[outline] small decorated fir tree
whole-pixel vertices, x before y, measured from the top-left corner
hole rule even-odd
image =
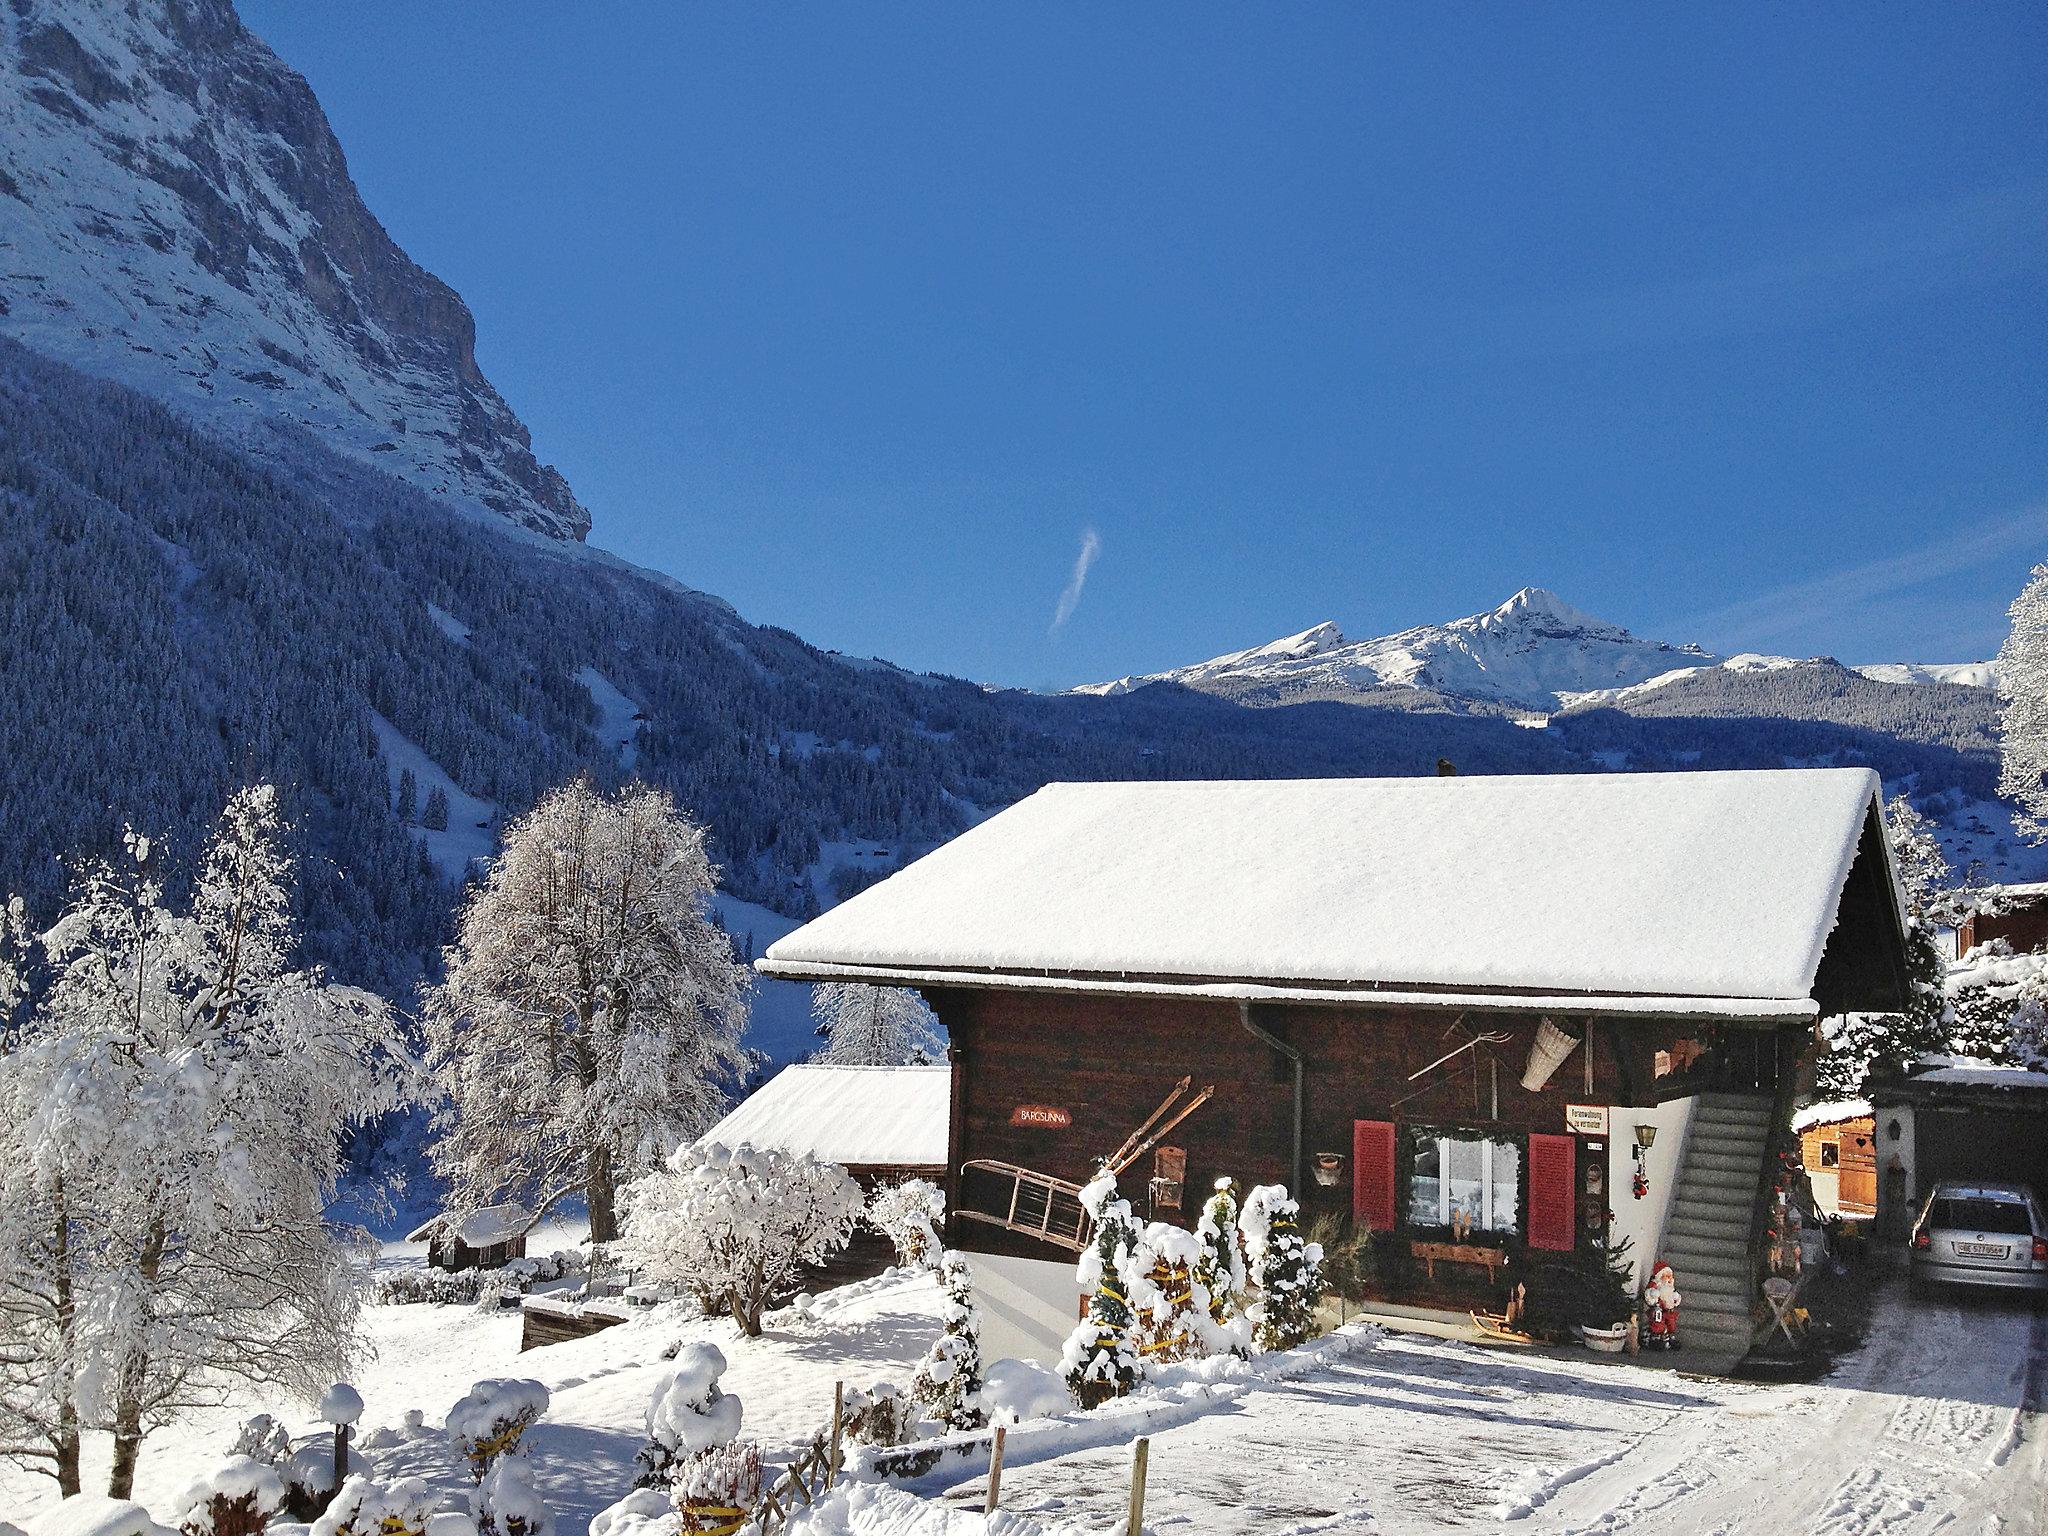
[[[1247,1197],[1239,1224],[1261,1299],[1256,1320],[1255,1339],[1261,1349],[1269,1351],[1289,1349],[1315,1336],[1315,1312],[1322,1295],[1321,1247],[1305,1241],[1299,1230],[1299,1207],[1283,1185],[1255,1187]]]
[[[1061,1357],[1061,1372],[1077,1405],[1087,1409],[1129,1392],[1143,1373],[1131,1336],[1135,1318],[1125,1287],[1124,1272],[1136,1243],[1136,1223],[1128,1202],[1117,1196],[1115,1177],[1105,1169],[1083,1191],[1080,1199],[1097,1226],[1093,1244],[1083,1255],[1076,1271],[1080,1284],[1092,1291],[1086,1316],[1068,1337]]]
[[[1203,1252],[1194,1267],[1193,1278],[1201,1293],[1209,1322],[1204,1343],[1210,1352],[1242,1351],[1249,1346],[1249,1332],[1243,1312],[1246,1271],[1238,1230],[1238,1210],[1234,1181],[1227,1177],[1219,1178],[1198,1222],[1196,1236]]]
[[[973,1275],[964,1256],[948,1250],[939,1261],[938,1281],[945,1294],[942,1333],[917,1369],[911,1384],[911,1396],[950,1430],[970,1430],[984,1427],[987,1416],[980,1400],[983,1384],[979,1316],[973,1301]]]

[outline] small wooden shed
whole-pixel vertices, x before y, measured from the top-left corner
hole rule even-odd
[[[1960,959],[1979,946],[2002,938],[2018,953],[2048,949],[2048,882],[1988,886],[1981,895],[1978,909],[1965,916],[1956,929],[1956,956]]]
[[[1815,1204],[1823,1213],[1851,1219],[1874,1217],[1877,1199],[1877,1165],[1874,1122],[1870,1104],[1861,1100],[1811,1105],[1794,1117],[1794,1128],[1800,1139],[1801,1162],[1813,1192]]]
[[[842,1166],[867,1190],[917,1177],[943,1183],[945,1175],[951,1071],[947,1066],[861,1066],[808,1063],[784,1067],[699,1139],[699,1144],[752,1145],[811,1155]]]
[[[499,1268],[514,1259],[526,1257],[526,1235],[533,1222],[533,1214],[520,1204],[506,1202],[466,1214],[440,1213],[408,1234],[408,1240],[427,1242],[429,1265],[454,1272],[474,1268]]]

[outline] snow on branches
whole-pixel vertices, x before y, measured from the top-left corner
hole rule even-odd
[[[935,1017],[921,997],[908,989],[851,983],[821,983],[813,988],[812,1006],[817,1032],[828,1043],[811,1058],[817,1062],[835,1065],[920,1065],[944,1060],[945,1050]]]
[[[741,1427],[743,1410],[740,1398],[723,1392],[717,1382],[728,1366],[725,1355],[715,1345],[701,1341],[688,1344],[679,1351],[669,1373],[650,1400],[645,1416],[646,1443],[635,1458],[640,1469],[636,1487],[670,1487],[681,1463],[708,1449],[734,1441]]]
[[[759,1336],[763,1311],[772,1297],[788,1293],[806,1266],[818,1264],[846,1243],[864,1206],[859,1188],[843,1169],[811,1155],[743,1144],[733,1149],[714,1144],[681,1148],[662,1166],[623,1191],[625,1249],[653,1279],[690,1290],[708,1311],[727,1311],[749,1336]]]
[[[474,1383],[471,1390],[450,1409],[445,1423],[452,1446],[468,1465],[473,1478],[480,1482],[500,1457],[517,1452],[524,1433],[545,1413],[551,1398],[545,1385],[531,1379],[486,1379]]]
[[[704,831],[681,814],[665,792],[634,784],[608,797],[580,779],[550,794],[507,830],[504,849],[461,909],[457,942],[447,951],[447,981],[428,993],[425,1012],[435,1077],[449,1107],[438,1117],[434,1163],[451,1187],[450,1208],[469,1211],[516,1198],[538,1214],[566,1194],[585,1195],[595,1242],[616,1238],[615,1188],[712,1123],[746,1062],[740,1046],[749,977],[708,913],[717,873],[706,854]]]
[[[1058,1367],[1077,1405],[1088,1409],[1129,1392],[1142,1376],[1142,1363],[1132,1336],[1136,1318],[1125,1286],[1124,1271],[1129,1267],[1137,1242],[1137,1222],[1127,1201],[1118,1196],[1115,1176],[1105,1168],[1082,1190],[1081,1203],[1095,1224],[1094,1239],[1077,1264],[1077,1282],[1091,1293],[1085,1316],[1066,1339]]]
[[[929,1180],[911,1179],[876,1189],[867,1203],[865,1218],[868,1224],[890,1240],[900,1266],[921,1268],[936,1267],[941,1249],[937,1230],[944,1213],[944,1192]]]
[[[1262,1185],[1249,1191],[1240,1218],[1240,1229],[1261,1298],[1255,1316],[1255,1339],[1262,1350],[1289,1349],[1316,1335],[1314,1315],[1322,1294],[1320,1245],[1304,1241],[1299,1232],[1299,1207],[1283,1185]]]
[[[223,811],[182,910],[166,903],[161,849],[130,831],[120,860],[85,867],[70,906],[39,942],[50,968],[47,991],[19,1017],[15,1048],[0,1057],[0,1444],[77,1491],[80,1423],[109,1426],[114,1438],[109,1494],[127,1498],[145,1435],[187,1408],[219,1402],[231,1380],[313,1396],[351,1361],[362,1277],[324,1213],[340,1173],[342,1135],[409,1096],[412,1072],[393,1018],[381,999],[290,965],[298,943],[289,911],[293,872],[275,790],[258,785],[238,792]]]
[[[1999,793],[2020,807],[2015,822],[2020,831],[2036,841],[2048,841],[2048,563],[2033,567],[2028,584],[2010,607],[2011,630],[1996,658],[2002,708],[2000,725],[2001,753]]]
[[[910,1396],[950,1430],[977,1430],[987,1422],[982,1400],[983,1378],[979,1315],[973,1300],[973,1273],[965,1257],[956,1252],[946,1251],[939,1261],[937,1278],[944,1295],[941,1334],[917,1368],[911,1383]]]

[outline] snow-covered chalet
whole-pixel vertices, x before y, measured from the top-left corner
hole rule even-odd
[[[1463,1311],[1502,1291],[1533,1258],[1631,1241],[1639,1279],[1656,1256],[1679,1272],[1691,1364],[1734,1361],[1750,1337],[1766,1227],[1799,1079],[1825,1017],[1900,1007],[1907,987],[1901,909],[1881,822],[1879,778],[1865,769],[1647,774],[1050,785],[772,945],[759,967],[771,976],[911,986],[926,996],[951,1039],[947,1241],[974,1254],[990,1353],[1054,1359],[1080,1305],[1073,1264],[1088,1235],[1077,1189],[1107,1159],[1140,1212],[1191,1225],[1215,1179],[1287,1183],[1314,1217],[1348,1217],[1401,1252],[1388,1300]]]

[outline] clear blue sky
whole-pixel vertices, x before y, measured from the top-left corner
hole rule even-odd
[[[1332,619],[1361,636],[1486,608],[1528,583],[1657,638],[1862,660],[1977,660],[1997,647],[2007,604],[2048,535],[2048,6],[1467,7],[1366,5],[553,4],[242,1],[243,15],[321,95],[369,204],[413,256],[461,290],[478,316],[481,362],[595,515],[594,540],[826,646],[1010,684],[1063,684],[1186,662]],[[1100,550],[1064,625],[1051,624],[1089,528]]]

